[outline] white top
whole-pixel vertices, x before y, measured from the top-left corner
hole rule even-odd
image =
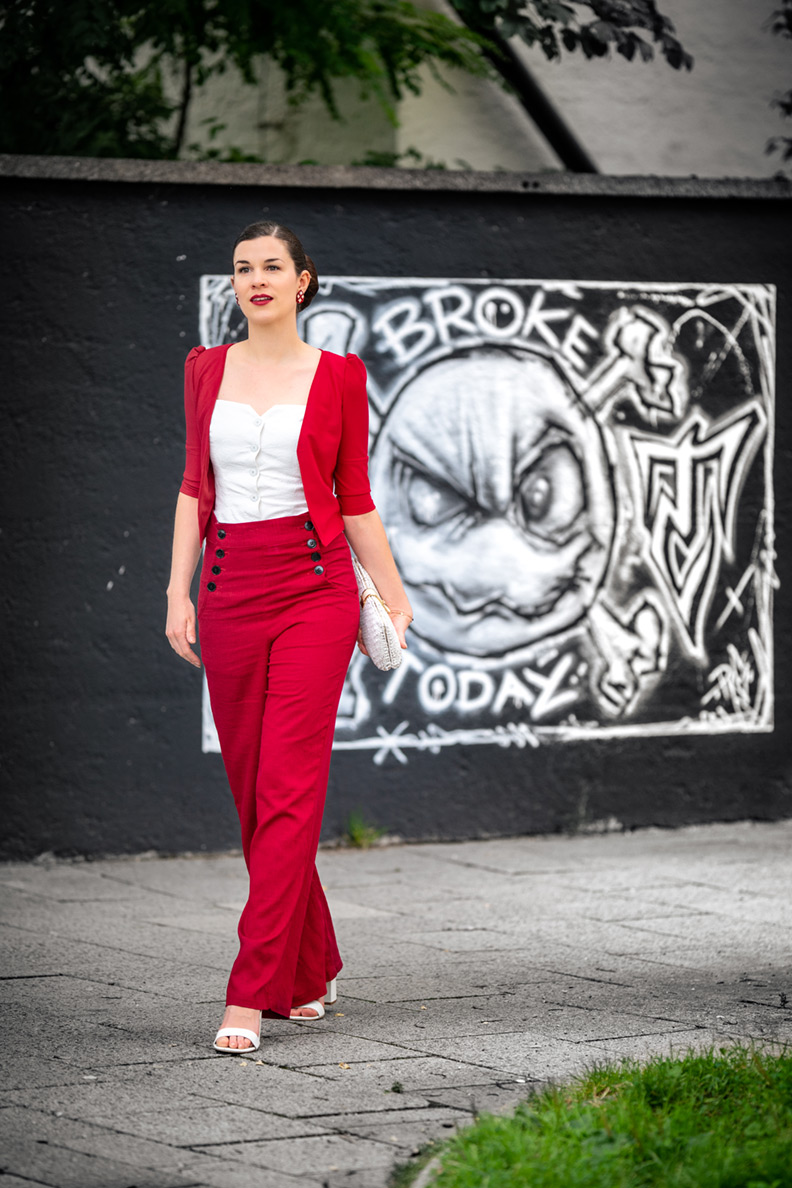
[[[261,415],[249,404],[219,399],[215,403],[210,425],[210,455],[215,481],[215,515],[221,524],[264,520],[306,513],[307,507],[296,450],[305,410],[305,405],[276,404]]]

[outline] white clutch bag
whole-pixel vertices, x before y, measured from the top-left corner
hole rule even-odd
[[[402,651],[398,635],[391,620],[388,610],[370,576],[354,555],[352,561],[358,588],[361,609],[360,622],[363,642],[370,658],[378,669],[388,671],[399,667],[402,662]]]

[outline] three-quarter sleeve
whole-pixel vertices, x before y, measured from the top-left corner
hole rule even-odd
[[[200,441],[197,420],[197,393],[194,376],[196,359],[206,349],[202,346],[197,346],[190,351],[185,362],[184,383],[185,424],[186,430],[185,457],[185,468],[180,488],[180,492],[195,498],[199,495],[201,472]]]
[[[336,464],[333,477],[336,495],[342,516],[351,516],[364,514],[376,509],[371,495],[368,471],[369,410],[366,383],[367,375],[365,365],[356,355],[350,354],[346,356],[342,401],[342,428]]]

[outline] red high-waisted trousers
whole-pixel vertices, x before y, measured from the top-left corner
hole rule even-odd
[[[342,533],[327,547],[320,546],[307,514],[255,522],[221,524],[212,516],[208,529],[197,609],[202,657],[223,759],[240,820],[243,851],[249,874],[249,896],[239,922],[240,948],[228,982],[226,1004],[259,1009],[279,1017],[325,993],[325,984],[342,968],[330,914],[315,866],[337,708],[359,626],[359,606],[349,547]]]

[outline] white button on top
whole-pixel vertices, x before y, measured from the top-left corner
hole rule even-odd
[[[256,418],[254,421],[254,423],[257,427],[258,426],[261,424],[261,420],[260,418]]]
[[[251,468],[249,471],[250,474],[255,476],[257,473],[256,469],[255,468]]]

